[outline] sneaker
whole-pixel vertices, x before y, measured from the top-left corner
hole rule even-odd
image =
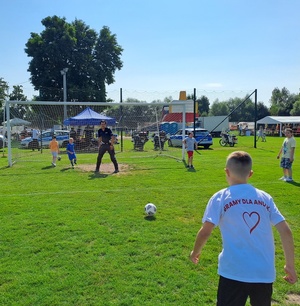
[[[287,177],[283,176],[278,180],[283,180],[284,182],[286,178]]]
[[[94,173],[99,173],[99,169],[95,169]]]
[[[187,164],[187,168],[190,168],[189,164],[188,166]]]
[[[194,169],[194,166],[192,165],[189,167],[192,169]]]
[[[293,182],[293,179],[291,178],[287,178],[283,181],[288,182]]]
[[[114,174],[119,172],[119,170],[117,169],[112,173]]]
[[[56,167],[56,164],[55,163],[51,164],[55,167]]]

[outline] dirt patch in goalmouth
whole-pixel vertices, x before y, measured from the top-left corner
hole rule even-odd
[[[100,173],[103,173],[108,174],[114,172],[115,169],[113,164],[111,163],[105,163],[100,165]],[[82,164],[75,167],[83,171],[88,172],[94,172],[95,170],[95,164]],[[125,173],[129,172],[129,165],[125,164],[118,164],[119,166],[119,173]]]
[[[289,294],[288,295],[287,304],[300,305],[300,295],[291,293]]]

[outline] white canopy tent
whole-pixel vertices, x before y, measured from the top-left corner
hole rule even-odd
[[[300,124],[300,116],[267,116],[257,121],[257,124],[269,124],[276,125],[278,124],[280,128],[279,133],[280,136],[282,136],[282,125],[289,124]]]

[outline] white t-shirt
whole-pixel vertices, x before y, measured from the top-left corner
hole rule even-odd
[[[32,138],[34,139],[38,139],[38,131],[35,129],[33,129],[32,132]]]
[[[283,147],[282,153],[283,153],[282,157],[285,158],[290,158],[291,149],[296,147],[296,142],[294,137],[288,138],[286,137],[283,142],[282,149]]]
[[[275,267],[275,257],[274,242],[272,230],[272,226],[284,220],[284,218],[275,205],[271,196],[265,192],[257,189],[249,184],[241,184],[228,187],[218,192],[212,196],[208,203],[203,219],[203,223],[207,221],[212,223],[220,228],[222,236],[223,248],[219,256],[218,274],[226,278],[243,282],[258,283],[270,283],[274,282],[276,276]]]

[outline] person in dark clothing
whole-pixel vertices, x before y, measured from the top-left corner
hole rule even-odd
[[[76,130],[75,132],[74,127],[71,127],[70,134],[70,138],[73,138],[74,141],[76,141],[77,135]]]
[[[106,125],[107,124],[105,120],[101,120],[100,124],[101,128],[98,130],[98,134],[99,152],[98,154],[96,166],[95,173],[99,172],[102,159],[103,155],[107,152],[109,153],[111,161],[114,164],[115,170],[113,173],[117,173],[119,172],[118,165],[117,161],[115,157],[114,145],[115,141],[115,137],[112,132],[111,129],[107,128]]]

